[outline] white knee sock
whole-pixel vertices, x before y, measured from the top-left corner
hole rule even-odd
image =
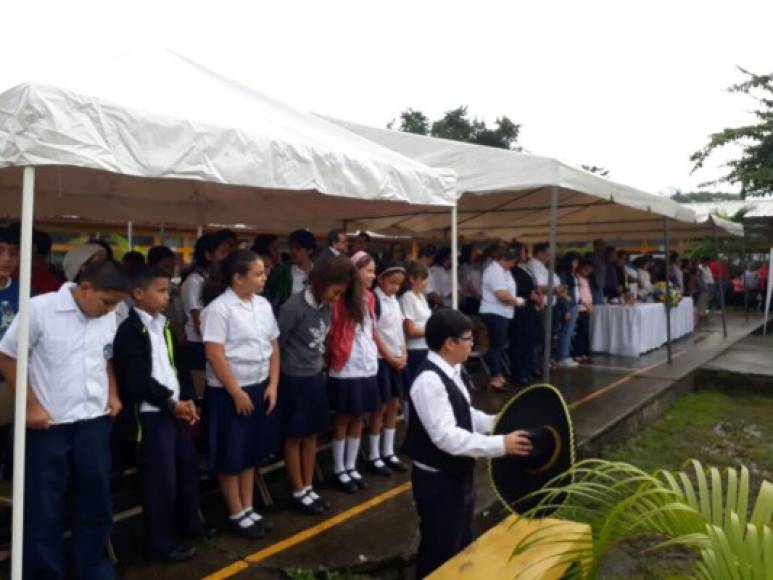
[[[332,439],[333,469],[334,473],[339,473],[345,471],[344,456],[347,439]]]
[[[380,458],[380,447],[379,449],[380,441],[380,435],[369,435],[369,460],[374,461]]]
[[[357,455],[359,450],[361,439],[356,437],[351,437],[346,439],[346,445],[345,454],[346,458],[345,463],[346,470],[355,470],[356,468]]]
[[[381,440],[382,446],[382,457],[387,458],[395,454],[394,451],[394,443],[396,432],[396,428],[384,428],[382,434]]]

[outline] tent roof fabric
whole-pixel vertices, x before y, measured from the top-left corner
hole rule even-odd
[[[456,198],[455,180],[452,171],[428,167],[309,113],[298,111],[173,53],[155,51],[126,54],[103,68],[69,76],[58,84],[25,83],[0,94],[0,195],[7,196],[19,183],[19,166],[37,165],[41,195],[35,199],[38,215],[74,214],[97,219],[142,216],[149,220],[199,224],[201,219],[229,223],[272,224],[277,219],[308,214],[319,220],[342,218],[351,213],[381,215],[407,210],[400,205],[451,206]],[[398,204],[364,205],[361,201],[394,202]]]
[[[338,120],[332,120],[344,127],[379,144],[430,166],[449,167],[455,170],[461,195],[458,209],[460,235],[467,238],[489,237],[516,238],[526,241],[544,240],[548,237],[551,187],[559,188],[558,239],[565,241],[581,241],[601,237],[645,239],[662,236],[664,216],[675,220],[670,229],[674,238],[695,237],[714,230],[710,223],[703,224],[692,210],[667,198],[650,194],[569,166],[554,159],[507,150],[365,126]],[[364,220],[362,225],[375,230],[406,230],[414,232],[445,231],[449,227],[445,212],[431,211],[384,219]]]

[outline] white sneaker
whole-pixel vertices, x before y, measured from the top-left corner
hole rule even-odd
[[[558,366],[560,368],[574,368],[580,366],[576,361],[570,358],[566,358],[559,361]]]

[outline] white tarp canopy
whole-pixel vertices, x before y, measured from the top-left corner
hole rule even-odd
[[[424,164],[437,167],[451,167],[456,173],[461,196],[458,208],[459,236],[469,239],[493,237],[526,241],[545,241],[549,236],[551,187],[558,187],[558,240],[582,241],[598,238],[631,239],[661,239],[663,234],[663,216],[671,218],[670,234],[673,239],[713,234],[713,226],[687,207],[664,197],[651,194],[600,177],[549,158],[507,150],[365,126],[344,121],[332,120],[349,130]],[[362,219],[360,225],[379,231],[444,232],[449,228],[445,213],[430,210],[382,219]],[[733,223],[732,233],[737,232],[739,225]],[[726,223],[721,219],[717,227],[724,227]]]
[[[43,217],[74,215],[84,218],[179,224],[242,223],[261,228],[286,229],[293,226],[326,227],[354,215],[382,216],[411,211],[407,203],[449,207],[455,199],[453,171],[429,168],[311,114],[294,109],[167,50],[128,54],[98,68],[71,74],[56,84],[25,83],[0,94],[0,215],[18,215],[22,166],[36,166],[36,216]]]

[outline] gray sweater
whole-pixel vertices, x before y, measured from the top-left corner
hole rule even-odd
[[[324,365],[325,341],[331,322],[331,310],[329,305],[318,306],[309,302],[315,302],[309,290],[292,295],[281,307],[278,319],[280,333],[281,373],[291,376],[312,376],[322,371]]]

